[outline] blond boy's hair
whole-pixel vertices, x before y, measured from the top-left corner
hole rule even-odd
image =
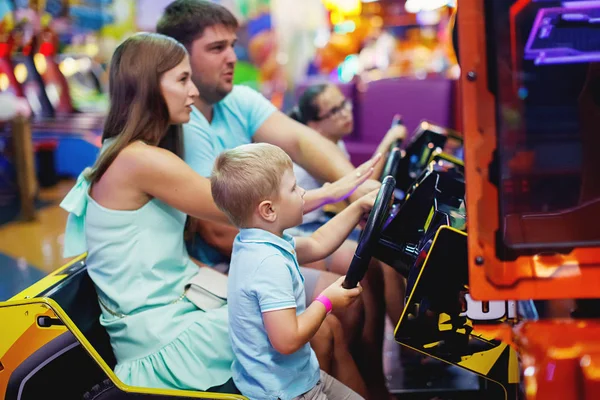
[[[240,228],[245,228],[254,210],[262,201],[270,199],[275,200],[279,198],[279,193],[282,177],[286,170],[293,168],[292,160],[283,150],[276,146],[264,143],[254,143],[240,146],[224,152],[216,159],[211,177],[211,189],[213,198],[216,204],[229,218],[233,224]]]

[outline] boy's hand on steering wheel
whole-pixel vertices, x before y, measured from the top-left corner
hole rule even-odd
[[[363,196],[354,203],[355,204],[360,207],[362,212],[365,213],[369,213],[373,207],[378,193],[380,188],[376,188],[378,189],[373,190],[365,195]]]
[[[362,292],[363,288],[359,284],[357,287],[350,289],[346,289],[341,286],[345,279],[345,276],[342,276],[332,284],[320,293],[329,299],[332,304],[332,309],[335,310],[340,308],[344,308],[353,303],[358,297]]]
[[[362,230],[364,228],[368,219],[369,214],[373,207],[377,196],[380,189],[375,189],[365,195],[359,199],[354,203],[361,209],[362,215],[360,219],[358,224]]]
[[[381,159],[381,153],[374,157],[343,177],[332,183],[327,183],[323,186],[328,190],[328,203],[335,203],[349,198],[352,202],[373,190],[375,185],[379,187],[381,183],[370,178],[373,172],[373,168]]]

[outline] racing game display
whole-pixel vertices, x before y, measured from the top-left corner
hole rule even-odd
[[[507,253],[520,254],[548,251],[565,251],[577,247],[596,246],[600,244],[600,225],[589,221],[598,221],[600,217],[600,158],[597,153],[600,143],[598,128],[600,124],[600,1],[499,1],[487,0],[485,4],[489,82],[489,89],[496,98],[497,168],[492,177],[499,188],[499,232]]]

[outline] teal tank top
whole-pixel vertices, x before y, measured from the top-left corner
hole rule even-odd
[[[203,390],[225,383],[231,376],[232,352],[228,334],[227,306],[218,309],[205,311],[199,309],[184,296],[185,285],[199,268],[189,257],[185,247],[183,233],[186,215],[161,201],[153,199],[137,210],[125,211],[108,209],[95,202],[89,194],[90,185],[83,171],[76,184],[61,203],[61,207],[69,212],[64,243],[64,257],[70,257],[87,252],[88,272],[96,287],[102,311],[100,322],[107,330],[117,362],[115,373],[123,382],[134,386],[191,390]]]

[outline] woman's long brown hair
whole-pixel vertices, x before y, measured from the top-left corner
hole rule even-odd
[[[183,45],[168,36],[152,33],[139,33],[130,37],[117,47],[111,60],[109,88],[110,98],[110,107],[103,131],[102,141],[113,138],[113,142],[103,151],[87,177],[92,182],[98,181],[123,149],[132,142],[140,140],[148,144],[162,147],[182,156],[181,126],[170,125],[169,112],[160,88],[160,80],[163,74],[176,66],[183,60],[187,53]]]

